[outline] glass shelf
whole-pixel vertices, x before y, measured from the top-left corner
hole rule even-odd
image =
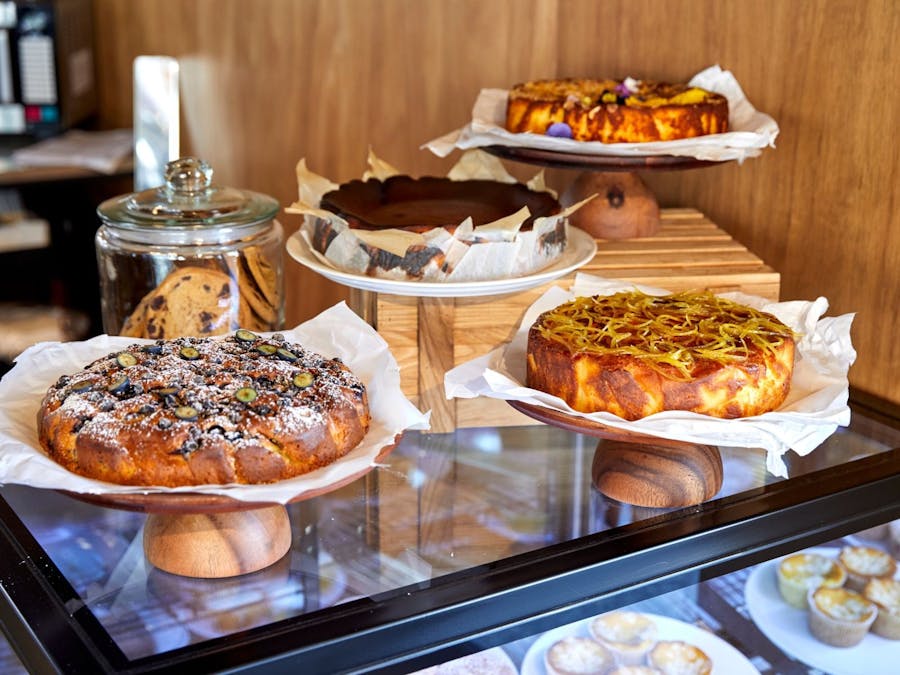
[[[142,545],[143,514],[99,507],[57,493],[10,485],[0,488],[0,623],[29,670],[57,668],[73,672],[155,672],[188,665],[199,672],[227,669],[267,672],[301,662],[310,673],[365,669],[405,672],[533,635],[570,622],[736,572],[779,555],[899,518],[900,502],[883,498],[900,490],[900,426],[895,418],[856,404],[850,428],[840,430],[806,458],[789,454],[790,479],[780,480],[766,473],[764,451],[721,447],[725,483],[715,498],[696,507],[651,510],[606,499],[592,484],[591,466],[604,441],[546,426],[464,429],[448,434],[409,433],[384,466],[338,491],[289,506],[294,541],[287,557],[261,572],[223,580],[189,579],[151,568],[144,559]]]

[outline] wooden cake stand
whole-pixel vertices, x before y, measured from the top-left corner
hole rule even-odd
[[[255,572],[270,566],[285,556],[291,548],[291,528],[286,506],[279,503],[243,501],[216,494],[159,492],[91,494],[59,491],[73,498],[100,506],[147,513],[143,536],[143,547],[147,561],[158,569],[182,576],[198,578],[226,578]],[[400,439],[399,434],[393,442],[380,450],[373,465],[325,486],[303,492],[288,502],[292,503],[317,497],[349,484],[368,473],[396,447]]]
[[[592,466],[592,483],[602,494],[617,501],[637,506],[660,508],[671,508],[697,505],[712,498],[721,490],[723,479],[723,464],[718,447],[649,436],[607,426],[592,420],[552,409],[510,400],[509,405],[524,414],[550,425],[601,439],[596,448]]]
[[[660,155],[638,156],[588,155],[517,146],[493,145],[481,149],[504,159],[555,168],[580,169],[580,173],[562,196],[561,201],[566,207],[594,196],[594,198],[569,217],[569,222],[597,238],[616,239],[647,237],[654,235],[660,228],[659,205],[654,195],[639,176],[637,171],[688,169],[723,163],[715,160],[701,160],[687,156]]]

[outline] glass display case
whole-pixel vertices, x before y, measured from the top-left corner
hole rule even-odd
[[[586,630],[585,620],[624,606],[659,617],[660,626],[715,639],[708,651],[732,649],[761,673],[815,672],[816,665],[778,636],[752,604],[759,571],[787,553],[879,532],[877,545],[890,550],[890,537],[883,525],[900,517],[900,420],[896,407],[854,395],[852,421],[805,458],[788,453],[789,479],[767,474],[764,451],[721,447],[724,481],[716,497],[693,507],[658,509],[627,505],[605,497],[595,486],[592,468],[606,441],[544,425],[502,428],[469,428],[443,434],[409,432],[381,466],[347,486],[289,506],[293,539],[289,555],[261,571],[225,579],[195,579],[170,574],[147,565],[142,546],[143,513],[94,505],[61,493],[8,484],[0,489],[0,623],[19,660],[32,672],[159,672],[190,668],[193,672],[411,672],[487,650],[500,655],[510,672],[543,673],[542,654],[556,636]]]

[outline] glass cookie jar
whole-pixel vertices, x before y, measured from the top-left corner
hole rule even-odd
[[[283,279],[283,231],[275,216],[279,207],[275,199],[258,193],[213,185],[211,167],[203,161],[189,156],[167,164],[164,186],[106,200],[96,209],[102,222],[95,239],[101,289],[103,326],[106,333],[152,339],[225,334],[239,327],[262,331],[280,330],[284,320]]]

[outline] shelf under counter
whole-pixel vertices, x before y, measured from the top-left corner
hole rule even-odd
[[[294,542],[286,559],[258,573],[224,580],[186,579],[150,568],[141,549],[142,514],[96,507],[57,493],[10,485],[0,489],[0,622],[26,667],[35,672],[152,672],[189,667],[197,672],[232,671],[289,672],[300,662],[308,672],[382,671],[405,672],[497,645],[744,568],[779,555],[900,518],[900,502],[884,498],[900,490],[900,426],[895,418],[883,417],[855,408],[852,423],[805,458],[790,457],[792,478],[782,481],[765,472],[765,452],[721,447],[725,484],[717,497],[699,506],[665,510],[630,506],[607,499],[591,485],[591,466],[598,440],[546,426],[466,429],[450,434],[409,433],[383,466],[341,490],[289,506]]]

